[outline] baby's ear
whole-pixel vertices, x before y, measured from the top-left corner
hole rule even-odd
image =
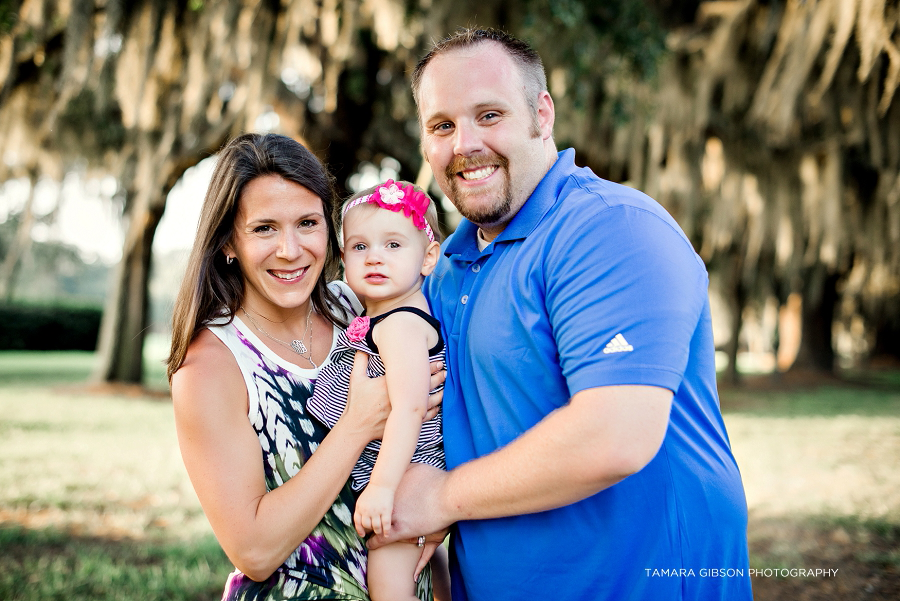
[[[426,249],[421,272],[420,272],[422,276],[428,276],[435,268],[440,255],[440,246],[438,242],[434,241],[429,243],[428,247]]]

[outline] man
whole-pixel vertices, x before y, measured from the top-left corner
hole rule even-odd
[[[438,183],[465,218],[445,244],[441,262],[426,284],[433,314],[441,320],[448,344],[448,372],[444,400],[444,437],[449,472],[413,468],[397,497],[394,538],[408,538],[456,524],[452,536],[453,600],[552,599],[742,600],[751,598],[747,553],[745,496],[718,406],[705,267],[674,220],[651,198],[575,167],[573,149],[557,153],[552,135],[554,109],[539,56],[524,43],[498,31],[465,30],[439,43],[418,65],[412,77],[425,154]],[[710,577],[711,569],[730,570],[727,577]]]

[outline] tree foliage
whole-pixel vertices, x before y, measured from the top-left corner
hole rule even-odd
[[[684,226],[739,315],[746,304],[774,298],[783,305],[791,293],[802,295],[804,331],[799,364],[829,370],[833,364],[832,321],[864,319],[871,348],[878,349],[882,339],[896,336],[900,324],[900,104],[896,101],[900,63],[900,11],[895,0],[834,0],[771,2],[743,0],[699,3],[695,20],[670,31],[667,41],[670,57],[661,68],[658,88],[646,91],[654,108],[622,127],[603,121],[599,135],[574,139],[602,169],[629,180],[663,202]]]
[[[8,33],[0,44],[0,137],[9,149],[4,164],[9,176],[26,170],[62,173],[75,161],[86,159],[92,169],[116,175],[123,193],[128,224],[123,254],[105,312],[100,344],[103,359],[98,378],[131,381],[141,378],[140,358],[147,313],[147,280],[152,236],[164,209],[166,195],[185,169],[216,151],[229,135],[255,128],[259,117],[278,115],[280,131],[298,137],[325,159],[337,176],[339,189],[360,162],[388,154],[398,158],[407,177],[413,178],[420,165],[415,114],[405,77],[428,42],[463,24],[458,16],[476,14],[483,25],[502,25],[508,21],[550,36],[536,23],[545,18],[576,33],[617,22],[615,10],[594,8],[588,3],[566,2],[549,9],[541,2],[528,2],[523,13],[515,3],[491,1],[470,4],[423,1],[420,5],[394,0],[349,0],[246,3],[230,0],[212,2],[77,0],[3,4],[0,20]],[[604,52],[629,44],[625,27],[617,35],[591,36],[593,56],[569,53],[584,70]],[[620,0],[615,9],[641,3]]]
[[[610,179],[627,180],[656,197],[674,213],[709,264],[714,279],[733,299],[737,315],[756,299],[802,294],[810,326],[825,334],[818,345],[831,352],[830,317],[848,302],[873,332],[898,327],[897,290],[900,191],[896,93],[899,66],[897,0],[679,0],[541,1],[535,0],[287,0],[251,3],[228,0],[27,0],[20,3],[0,2],[0,177],[38,172],[60,178],[77,160],[118,179],[128,227],[122,260],[104,317],[99,378],[135,381],[141,377],[140,353],[146,321],[150,245],[169,190],[188,167],[215,152],[228,137],[242,131],[272,128],[302,140],[335,172],[339,191],[361,162],[396,157],[407,180],[424,174],[418,143],[418,126],[406,75],[431,42],[464,25],[500,26],[532,42],[544,58],[558,114],[556,137],[561,145],[575,145],[579,159]]]

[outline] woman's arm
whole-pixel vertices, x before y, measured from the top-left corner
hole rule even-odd
[[[394,493],[409,465],[417,443],[428,400],[431,373],[428,356],[429,336],[436,337],[434,329],[419,316],[405,312],[398,312],[381,321],[372,333],[385,367],[387,388],[391,406],[391,412],[386,424],[380,450],[369,483],[358,501],[354,521],[358,532],[362,536],[367,529],[379,534],[390,531]]]
[[[246,385],[233,355],[210,331],[204,330],[190,346],[184,365],[172,377],[172,393],[179,444],[187,471],[206,515],[221,545],[235,566],[253,580],[263,580],[272,574],[312,531],[338,496],[365,445],[380,435],[389,409],[381,384],[367,385],[363,361],[356,360],[350,386],[353,392],[342,417],[299,472],[277,489],[266,493],[262,454],[258,439],[247,417],[248,405]]]

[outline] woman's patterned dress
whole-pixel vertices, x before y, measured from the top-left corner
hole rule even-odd
[[[273,490],[297,474],[329,431],[306,413],[306,407],[319,369],[303,369],[286,361],[274,353],[237,317],[231,324],[209,326],[210,331],[222,340],[235,356],[247,386],[249,403],[248,416],[261,444],[267,490]],[[223,601],[261,601],[322,599],[368,601],[366,585],[366,567],[367,557],[365,543],[356,533],[351,521],[356,500],[348,482],[339,496],[308,537],[265,582],[255,582],[237,570],[230,575],[223,596]],[[419,599],[431,599],[430,570],[426,569],[419,580]],[[342,285],[337,292],[346,299],[348,290]],[[339,330],[335,327],[335,339]]]

